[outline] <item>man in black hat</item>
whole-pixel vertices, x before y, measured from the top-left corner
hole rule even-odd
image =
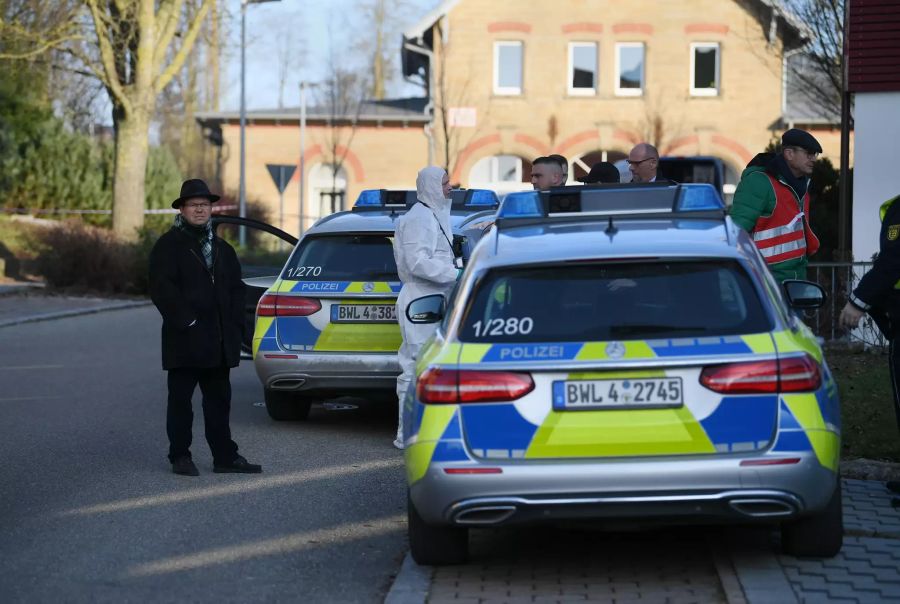
[[[587,184],[595,184],[620,183],[620,174],[618,169],[610,162],[601,161],[592,165],[589,173],[578,181]]]
[[[780,154],[758,154],[744,170],[734,196],[730,213],[734,222],[749,232],[779,282],[789,279],[805,279],[808,257],[816,252],[820,243],[810,227],[808,191],[814,164],[822,150],[817,140],[808,132],[791,128],[783,134]]]
[[[237,453],[238,447],[231,437],[229,421],[231,393],[229,372],[239,364],[244,316],[244,287],[239,261],[233,248],[214,234],[211,223],[211,205],[219,200],[199,178],[183,182],[180,197],[171,203],[179,212],[171,229],[159,238],[151,252],[149,266],[151,299],[162,316],[162,364],[168,375],[167,432],[170,444],[168,456],[175,474],[196,476],[200,473],[192,460],[190,451],[193,416],[191,399],[196,386],[200,385],[206,438],[212,452],[215,472],[238,473],[260,473],[261,466],[249,463]]]

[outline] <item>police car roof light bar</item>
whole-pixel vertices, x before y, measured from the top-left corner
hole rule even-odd
[[[562,221],[567,222],[612,217],[623,219],[670,219],[678,216],[686,218],[725,220],[725,206],[715,189],[710,184],[700,183],[679,184],[665,181],[657,183],[633,183],[590,186],[557,187],[544,192],[531,191],[511,193],[504,200],[498,212],[497,228],[520,226],[531,224]]]
[[[365,211],[394,210],[407,209],[413,206],[417,201],[417,192],[412,190],[367,189],[360,193],[352,209],[358,212]],[[499,199],[495,192],[487,189],[454,189],[450,191],[451,210],[467,210],[471,211],[493,209],[499,207]]]

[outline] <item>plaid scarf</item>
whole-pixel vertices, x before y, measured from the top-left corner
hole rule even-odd
[[[198,240],[208,269],[212,270],[213,262],[213,246],[214,236],[210,220],[205,225],[198,227],[191,225],[185,221],[182,215],[178,214],[175,218],[174,226],[181,231],[193,239]]]

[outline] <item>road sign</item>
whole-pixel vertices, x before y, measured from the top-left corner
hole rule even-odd
[[[283,193],[285,189],[296,169],[296,165],[265,164],[280,194]]]

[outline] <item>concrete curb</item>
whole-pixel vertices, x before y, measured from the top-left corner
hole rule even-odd
[[[153,303],[148,300],[144,301],[127,301],[111,303],[95,307],[67,310],[20,317],[12,320],[0,321],[0,328],[34,322],[52,320],[116,310],[120,310],[148,306]]]
[[[422,604],[426,602],[431,585],[433,572],[433,568],[419,566],[412,560],[411,555],[407,552],[400,569],[393,583],[384,600],[384,604]]]

